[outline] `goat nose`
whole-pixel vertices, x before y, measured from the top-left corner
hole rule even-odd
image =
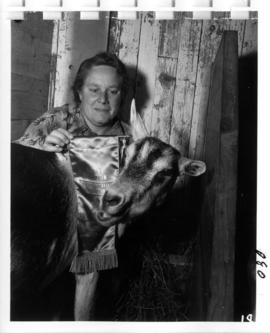
[[[115,207],[120,206],[123,204],[124,200],[124,195],[120,194],[121,193],[116,193],[108,191],[107,191],[104,196],[104,202],[107,206],[111,206]]]

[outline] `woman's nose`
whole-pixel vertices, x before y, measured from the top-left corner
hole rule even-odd
[[[108,95],[106,91],[102,92],[100,92],[99,99],[98,99],[100,103],[105,104],[109,103],[108,102]]]

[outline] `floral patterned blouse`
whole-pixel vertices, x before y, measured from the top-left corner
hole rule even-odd
[[[30,146],[40,149],[43,149],[43,145],[46,137],[49,133],[58,128],[62,128],[67,130],[75,136],[89,136],[87,137],[97,136],[87,125],[85,121],[80,112],[79,108],[73,105],[66,104],[64,105],[53,109],[48,111],[38,118],[32,122],[26,130],[22,137],[15,141],[16,142],[23,145]],[[104,135],[130,135],[130,129],[128,125],[122,121],[117,120],[114,124]]]

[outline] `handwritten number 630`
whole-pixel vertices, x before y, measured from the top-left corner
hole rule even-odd
[[[256,265],[266,268],[269,266],[263,261],[256,261]],[[259,255],[262,259],[266,259],[266,255],[262,252],[258,250],[256,250],[256,254]],[[257,270],[257,274],[258,274],[260,278],[264,278],[266,277],[265,273],[261,270]]]

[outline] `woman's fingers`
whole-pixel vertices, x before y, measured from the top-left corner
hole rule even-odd
[[[44,144],[43,146],[46,151],[53,152],[62,152],[63,148],[56,145],[53,145],[45,143]]]
[[[56,131],[61,133],[69,140],[71,140],[73,137],[73,135],[69,132],[66,130],[62,128],[57,129]]]
[[[74,136],[67,131],[63,129],[60,128],[53,131],[45,138],[44,147],[47,151],[60,152],[65,146],[69,144],[71,138],[72,139],[73,137]]]
[[[45,144],[48,145],[55,145],[59,147],[64,147],[66,143],[67,145],[65,138],[62,137],[57,135],[58,134],[52,134],[48,136],[47,136],[45,140]]]

